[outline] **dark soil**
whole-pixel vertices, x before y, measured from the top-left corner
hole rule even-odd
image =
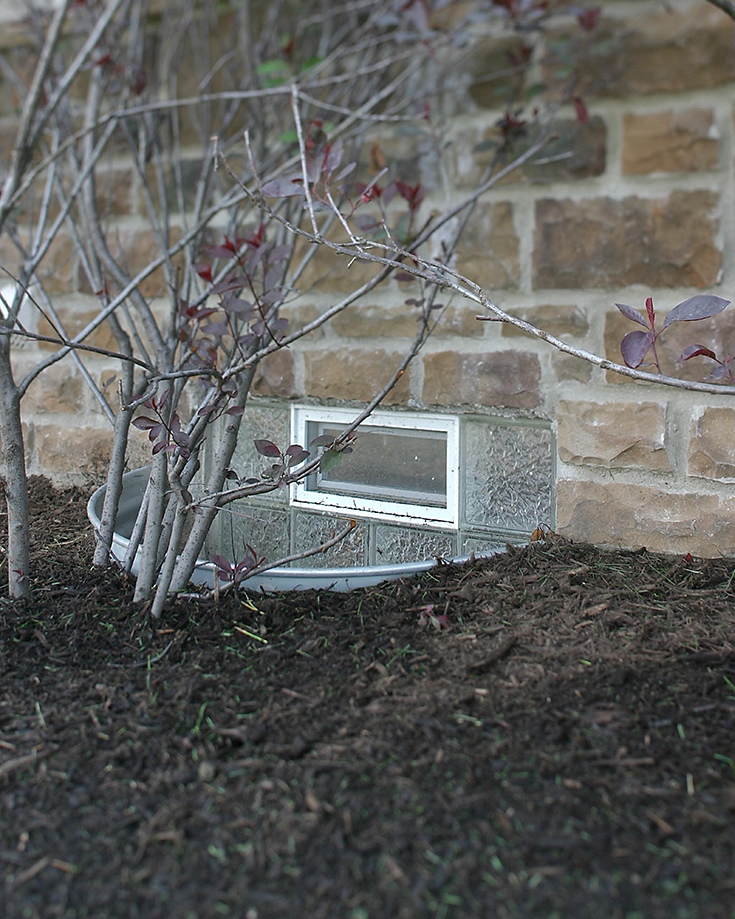
[[[45,480],[33,480],[34,597],[28,605],[0,602],[0,917],[195,917],[367,919],[474,917],[733,919],[735,910],[735,561],[671,558],[641,552],[610,552],[553,538],[460,568],[440,566],[425,577],[350,594],[311,593],[177,601],[157,623],[133,606],[131,586],[116,573],[91,570],[92,544],[82,491],[55,492]]]

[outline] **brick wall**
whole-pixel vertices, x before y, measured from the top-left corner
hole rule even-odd
[[[641,308],[650,294],[662,313],[696,292],[709,291],[730,299],[735,291],[735,190],[734,181],[735,23],[709,3],[692,0],[623,2],[602,2],[601,33],[610,37],[588,61],[579,88],[590,116],[583,125],[572,107],[561,111],[543,162],[526,164],[482,198],[457,253],[456,268],[484,286],[497,305],[580,347],[620,362],[620,338],[631,328],[614,307],[615,300]],[[600,543],[706,555],[735,553],[735,404],[727,396],[709,396],[634,382],[561,354],[509,326],[475,321],[475,306],[454,300],[433,337],[389,398],[387,404],[550,421],[557,437],[555,496],[557,530],[570,537]],[[414,285],[394,282],[371,302],[337,317],[317,335],[275,355],[263,364],[254,388],[255,399],[363,401],[371,397],[374,369],[395,366],[415,332],[415,323],[396,307],[413,294]],[[30,471],[48,473],[58,481],[100,482],[111,428],[69,359],[31,387],[24,407]],[[481,42],[444,84],[448,169],[458,197],[479,178],[503,113],[501,87],[484,77],[506,58],[507,46]],[[689,334],[723,354],[735,348],[735,313],[732,308],[699,329],[675,328],[662,346],[664,371],[704,379],[709,369],[703,360],[677,367],[676,360]],[[305,282],[322,279],[312,299],[291,309],[291,323],[307,322],[333,295],[361,283],[373,269],[362,262],[350,268],[327,252],[311,262]],[[429,190],[424,208],[428,212],[437,189],[434,154],[423,139],[380,131],[381,150],[406,179],[421,180]],[[108,186],[100,189],[134,260],[147,246],[138,226],[135,181],[120,162],[110,169]],[[85,292],[80,289],[72,246],[61,241],[49,258],[58,269],[58,308],[73,330],[85,324]],[[562,18],[535,51],[537,66],[530,78],[554,82],[553,56],[575,23]],[[7,116],[0,127],[0,152],[7,150]],[[19,370],[37,349],[18,350]],[[7,87],[3,88],[3,112],[11,111]],[[99,379],[110,370],[100,362]]]

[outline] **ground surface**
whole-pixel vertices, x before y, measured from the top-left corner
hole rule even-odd
[[[442,567],[422,579],[349,594],[252,595],[219,603],[181,601],[154,624],[132,606],[130,586],[114,574],[93,572],[83,492],[55,492],[42,480],[34,481],[34,600],[26,607],[0,604],[0,917],[201,917],[365,919],[480,917],[732,919],[735,909],[735,566],[732,561],[684,560],[546,541],[461,569]]]

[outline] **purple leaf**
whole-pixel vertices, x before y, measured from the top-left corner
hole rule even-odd
[[[208,247],[204,250],[205,254],[211,258],[224,259],[232,258],[236,253],[231,248],[220,245],[215,245]],[[204,266],[205,268],[210,266]]]
[[[247,283],[247,277],[244,275],[239,275],[235,276],[231,275],[229,277],[211,288],[210,293],[213,295],[226,293],[235,290],[240,291]]]
[[[132,421],[133,426],[134,426],[141,430],[149,430],[160,425],[160,422],[146,416],[139,416]]]
[[[666,316],[663,326],[665,328],[675,321],[695,321],[711,317],[721,312],[731,302],[722,298],[712,295],[696,295],[675,306]]]
[[[356,162],[351,162],[344,167],[335,178],[335,181],[340,181],[352,172],[356,168],[357,164]]]
[[[285,197],[304,194],[303,177],[300,173],[295,175],[275,179],[263,184],[262,191],[266,197]]]
[[[233,570],[232,566],[229,560],[218,554],[211,555],[211,562],[227,576],[230,576]]]
[[[328,149],[329,151],[325,159],[323,168],[324,172],[327,177],[331,176],[332,172],[338,167],[342,159],[344,151],[344,144],[342,138],[338,138]]]
[[[256,449],[261,455],[269,457],[280,457],[281,454],[279,449],[273,442],[263,439],[255,439],[254,444]]]
[[[202,332],[208,336],[219,337],[229,333],[229,327],[223,322],[219,321],[209,323],[202,328]]]
[[[645,358],[654,340],[654,336],[652,332],[645,332],[636,330],[627,334],[623,339],[621,343],[621,351],[625,364],[629,367],[634,369],[639,367]]]
[[[702,345],[694,344],[685,348],[678,361],[685,361],[696,356],[705,356],[714,360],[718,361],[716,354],[711,350]]]
[[[307,451],[300,448],[299,452],[290,453],[288,463],[289,467],[297,465],[305,461],[311,454]]]
[[[237,315],[240,319],[247,320],[251,319],[256,313],[251,303],[242,299],[234,298],[226,300],[223,298],[221,305],[222,309],[229,314],[230,313]]]
[[[241,416],[244,412],[244,407],[236,405],[232,406],[225,411],[225,415],[226,414],[233,416]]]
[[[358,214],[352,219],[357,228],[362,232],[368,232],[382,226],[381,222],[375,217],[369,214]]]
[[[648,323],[643,315],[637,310],[625,304],[616,303],[615,305],[627,319],[638,323],[648,328]]]

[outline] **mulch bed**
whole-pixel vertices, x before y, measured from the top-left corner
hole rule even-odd
[[[440,566],[424,577],[347,594],[309,593],[179,600],[155,623],[132,604],[132,587],[114,571],[94,571],[83,491],[57,491],[39,478],[33,484],[34,590],[30,604],[0,603],[0,917],[195,917],[367,919],[470,917],[733,919],[735,909],[735,562],[605,550],[552,538],[462,567]]]

